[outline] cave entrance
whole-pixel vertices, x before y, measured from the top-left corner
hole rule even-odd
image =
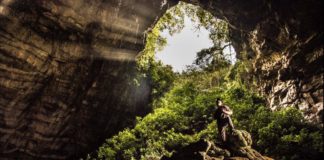
[[[244,53],[240,53],[240,59],[236,59],[236,54],[230,37],[231,33],[228,22],[220,19],[210,13],[199,6],[183,2],[179,3],[166,11],[155,24],[153,28],[147,31],[145,48],[137,58],[137,64],[143,73],[144,77],[148,77],[150,85],[152,88],[151,99],[153,102],[152,108],[156,108],[155,102],[159,100],[172,89],[172,84],[175,85],[184,81],[192,81],[194,85],[199,86],[198,90],[205,92],[212,92],[217,88],[223,88],[230,85],[237,84],[241,87],[246,86],[256,91],[256,87],[254,78],[250,72],[252,67],[250,59],[245,58]]]
[[[146,46],[141,56],[147,61],[149,56],[150,58],[163,63],[163,64],[171,66],[175,72],[184,72],[188,70],[203,70],[210,71],[236,63],[236,55],[229,37],[229,30],[228,23],[225,21],[217,18],[207,11],[198,6],[183,2],[179,2],[177,5],[167,10],[165,14],[161,17],[152,30],[148,31],[146,39]]]

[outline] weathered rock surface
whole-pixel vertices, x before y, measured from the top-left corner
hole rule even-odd
[[[134,85],[132,80],[135,76],[135,57],[144,47],[144,33],[167,8],[167,3],[163,7],[159,1],[135,0],[111,0],[107,1],[99,0],[51,0],[47,1],[39,0],[0,0],[0,157],[5,157],[23,159],[75,159],[97,148],[108,137],[116,133],[126,126],[133,123],[135,116],[142,115],[148,112],[147,104],[149,100],[150,87],[144,78],[139,86]]]
[[[213,142],[209,141],[201,140],[195,143],[189,145],[177,151],[169,158],[164,157],[163,160],[220,160],[271,160],[273,159],[262,155],[251,147],[252,143],[251,135],[247,132],[243,130],[236,130],[232,133],[228,134],[229,139],[228,141],[228,145],[227,149],[224,149],[217,144]]]
[[[78,157],[95,148],[106,138],[132,122],[135,115],[144,114],[148,103],[150,88],[144,79],[139,88],[129,82],[134,76],[134,58],[144,47],[145,34],[165,11],[169,7],[177,3],[177,0],[16,0],[0,0],[0,157],[30,159],[72,159]],[[260,89],[268,98],[270,107],[275,108],[295,105],[304,110],[308,118],[315,122],[321,120],[323,105],[323,26],[322,15],[323,1],[315,0],[284,0],[280,1],[254,0],[241,1],[233,0],[184,0],[190,3],[199,5],[218,17],[227,20],[230,24],[233,43],[239,58],[249,57],[255,64],[255,69],[252,73],[256,74],[261,85]]]
[[[267,158],[262,156],[262,155],[251,147],[252,143],[252,139],[250,134],[246,131],[242,130],[234,130],[233,133],[229,133],[228,138],[229,147],[230,151],[233,155],[244,157],[245,157],[251,160],[266,160]]]
[[[267,97],[270,107],[274,110],[282,107],[295,106],[304,111],[306,118],[315,123],[321,123],[323,118],[323,61],[324,63],[323,52],[323,21],[321,17],[323,5],[323,1],[313,0],[308,1],[304,0],[285,0],[281,1],[253,0],[243,1],[229,0],[225,1],[187,0],[187,1],[201,6],[217,17],[227,20],[230,24],[231,30],[231,37],[239,59],[250,59],[254,65],[254,71],[251,71],[257,78],[260,90]]]

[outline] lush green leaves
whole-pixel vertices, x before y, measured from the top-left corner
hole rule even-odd
[[[294,108],[288,108],[280,111],[274,112],[265,107],[265,102],[261,97],[249,90],[242,84],[232,80],[219,83],[210,84],[213,78],[227,75],[219,75],[218,72],[207,73],[202,71],[203,78],[196,73],[179,76],[174,82],[173,87],[160,99],[159,103],[155,103],[155,111],[142,118],[138,118],[136,125],[133,129],[127,129],[116,136],[108,140],[106,144],[99,149],[99,157],[109,159],[111,157],[117,159],[158,159],[164,156],[169,156],[181,146],[185,146],[202,138],[217,140],[217,129],[216,124],[212,117],[216,97],[221,97],[234,111],[233,118],[236,128],[247,130],[252,134],[254,142],[253,146],[263,153],[277,159],[315,159],[320,157],[321,152],[323,152],[323,144],[322,133],[320,129],[310,125],[305,122],[300,111]],[[209,80],[205,77],[211,77]],[[203,89],[208,86],[208,89]],[[199,81],[197,79],[204,79]]]
[[[323,131],[318,128],[307,123],[303,121],[303,117],[301,113],[298,109],[294,108],[288,108],[277,112],[273,112],[270,116],[271,121],[258,130],[258,138],[257,145],[260,149],[264,148],[264,152],[271,155],[275,156],[279,159],[320,159],[321,153],[323,153]]]

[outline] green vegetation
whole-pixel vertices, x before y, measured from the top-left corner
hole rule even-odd
[[[164,156],[169,156],[180,147],[184,146],[197,141],[202,138],[218,141],[216,135],[217,130],[216,124],[212,117],[214,102],[216,97],[221,97],[234,111],[233,119],[234,123],[237,128],[246,130],[252,134],[254,142],[254,146],[259,151],[276,159],[319,159],[321,152],[323,152],[323,145],[322,132],[317,128],[306,123],[298,110],[294,108],[289,108],[276,112],[272,112],[266,107],[263,98],[251,92],[244,86],[233,80],[226,80],[220,85],[216,81],[220,75],[216,72],[210,73],[202,73],[198,73],[178,76],[170,90],[157,103],[153,112],[142,118],[138,118],[134,128],[124,130],[117,135],[107,140],[105,144],[98,150],[98,159],[141,159],[145,160],[150,159],[158,159]]]
[[[117,160],[157,160],[164,156],[168,157],[179,148],[202,139],[207,139],[217,141],[217,128],[213,116],[215,99],[219,96],[222,100],[234,110],[233,121],[237,128],[246,130],[251,133],[254,141],[253,147],[262,153],[276,159],[286,160],[291,159],[320,159],[323,152],[323,130],[307,123],[300,112],[292,107],[273,112],[266,107],[265,100],[254,91],[254,80],[248,76],[251,66],[248,61],[241,60],[232,65],[221,49],[230,44],[227,36],[228,30],[225,22],[213,19],[211,15],[198,8],[191,6],[184,7],[180,5],[172,9],[158,22],[156,26],[147,36],[147,46],[138,60],[139,70],[144,74],[140,76],[149,78],[153,87],[152,96],[152,104],[153,112],[143,117],[138,117],[135,126],[125,129],[106,141],[99,149],[94,157],[98,159]],[[166,44],[165,39],[159,35],[161,30],[168,29],[172,35],[183,27],[181,23],[183,14],[190,14],[193,19],[199,21],[202,26],[212,30],[211,37],[214,42],[214,47],[198,52],[196,64],[181,74],[172,73],[172,68],[154,59],[154,53]]]

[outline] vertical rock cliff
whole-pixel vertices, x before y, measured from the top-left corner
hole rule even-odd
[[[0,0],[0,157],[15,159],[74,159],[81,156],[95,148],[106,138],[131,123],[136,115],[146,114],[149,99],[150,87],[144,78],[139,87],[130,82],[136,75],[134,58],[143,49],[145,41],[145,34],[169,7],[176,4],[178,0],[22,0]],[[322,14],[323,2],[318,0],[284,0],[280,1],[254,0],[241,1],[233,0],[184,0],[188,2],[203,7],[217,17],[226,20],[230,23],[232,41],[240,59],[245,55],[255,64],[254,74],[258,77],[260,89],[268,98],[270,106],[274,109],[280,107],[294,105],[305,111],[307,117],[315,122],[319,122],[323,107],[323,27]]]
[[[135,56],[143,49],[145,41],[145,31],[152,26],[157,19],[167,8],[169,4],[163,4],[159,1],[137,0],[111,0],[107,1],[99,0],[53,0],[49,1],[37,0],[1,0],[0,5],[0,157],[5,157],[23,159],[73,159],[90,151],[102,143],[105,139],[133,122],[136,115],[142,115],[148,111],[148,105],[150,90],[147,80],[142,79],[139,87],[132,83],[136,75]]]
[[[214,15],[229,22],[231,33],[231,37],[239,59],[246,58],[250,59],[254,65],[254,69],[251,73],[257,77],[259,87],[261,92],[267,97],[270,107],[274,110],[284,107],[291,106],[296,106],[305,113],[305,117],[312,122],[318,123],[322,123],[323,115],[323,21],[321,17],[323,10],[323,1],[313,0],[308,1],[304,0],[285,0],[281,1],[253,0],[242,1],[230,0],[226,1],[188,0],[187,2],[199,5],[209,11]]]

